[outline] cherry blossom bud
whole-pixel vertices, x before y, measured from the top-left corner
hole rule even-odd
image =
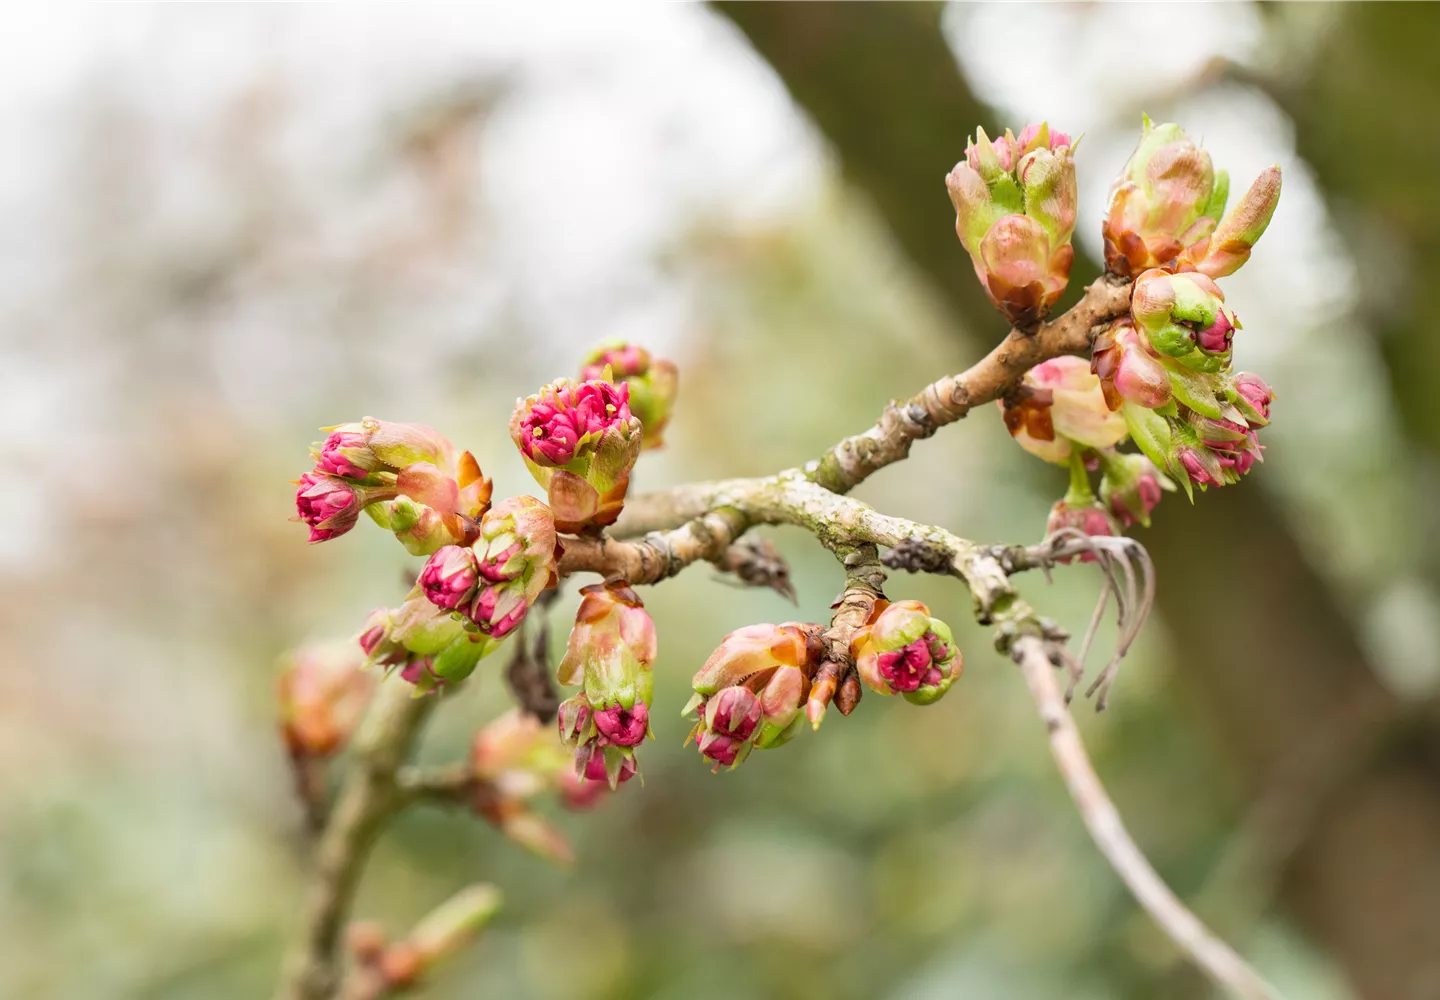
[[[1144,116],[1140,142],[1111,189],[1106,219],[1103,230],[1106,269],[1127,278],[1176,260],[1186,247],[1212,234],[1228,196],[1228,176],[1215,172],[1209,153],[1194,144],[1176,124],[1155,125]]]
[[[368,447],[365,436],[360,430],[336,429],[322,445],[317,460],[317,469],[332,475],[356,479],[363,479],[380,464]],[[351,428],[359,425],[344,425]]]
[[[1124,438],[1126,429],[1123,417],[1112,412],[1106,401],[1100,381],[1083,359],[1063,355],[1036,366],[1026,373],[1015,393],[1000,403],[1007,427],[1018,443],[1029,452],[1047,461],[1062,463],[1068,461],[1074,443],[1093,448],[1111,447]]]
[[[574,747],[588,742],[594,738],[597,732],[593,720],[593,711],[588,699],[583,691],[560,703],[557,715],[557,724],[562,742],[569,746]]]
[[[1075,529],[1088,536],[1117,536],[1123,533],[1120,525],[1112,515],[1092,497],[1087,501],[1076,501],[1068,494],[1067,497],[1053,505],[1048,519],[1046,532],[1048,536],[1065,529]],[[1090,552],[1080,556],[1082,562],[1092,562],[1096,559]],[[1070,558],[1064,558],[1062,562],[1069,562]]]
[[[695,695],[682,713],[698,712],[698,721],[691,733],[701,753],[718,767],[739,765],[752,749],[770,749],[787,743],[803,726],[803,708],[820,655],[819,626],[790,623],[750,625],[729,634],[693,679]]]
[[[1279,166],[1271,166],[1258,177],[1238,203],[1220,221],[1213,233],[1188,248],[1184,256],[1184,264],[1212,278],[1219,278],[1235,272],[1247,261],[1255,244],[1266,229],[1278,203],[1281,190],[1281,172]]]
[[[631,779],[637,772],[637,767],[632,749],[592,742],[580,746],[576,752],[575,762],[577,775],[587,782],[592,782],[606,786],[613,791],[621,784]]]
[[[1127,316],[1117,321],[1096,337],[1093,347],[1091,368],[1100,380],[1103,396],[1111,410],[1119,410],[1122,402],[1127,400],[1137,405],[1153,409],[1165,406],[1172,398],[1171,379],[1164,365],[1150,350]]]
[[[1101,500],[1113,515],[1125,528],[1137,523],[1149,527],[1150,514],[1162,498],[1163,491],[1175,489],[1174,484],[1144,455],[1099,452],[1100,461],[1103,471],[1100,489]]]
[[[468,610],[469,617],[480,630],[497,639],[506,636],[518,626],[542,591],[554,584],[557,561],[557,541],[554,515],[545,504],[533,497],[523,496],[506,499],[488,511],[482,519],[476,549],[481,551],[476,564],[481,586]]]
[[[983,287],[997,308],[1015,325],[1030,326],[1041,320],[1066,287],[1073,255],[1070,239],[1075,220],[1077,197],[1072,145],[1069,136],[1043,125],[1026,127],[1018,139],[1010,133],[992,143],[982,129],[967,147],[965,161],[958,163],[945,180],[957,214],[956,229]]]
[[[315,757],[326,757],[336,752],[346,743],[358,725],[374,692],[375,678],[361,671],[364,659],[347,643],[343,646],[317,645],[301,647],[285,657],[277,688],[282,733],[292,753]]]
[[[592,525],[604,526],[613,523],[622,509],[630,472],[643,444],[642,423],[632,415],[628,404],[630,386],[601,380],[574,381],[560,379],[518,403],[510,423],[511,436],[535,479],[546,488],[558,531],[573,533]]]
[[[1159,270],[1149,270],[1137,277],[1132,295],[1131,314],[1135,325],[1144,335],[1148,346],[1157,354],[1173,358],[1196,371],[1219,372],[1228,364],[1232,332],[1239,325],[1233,314],[1223,307],[1223,294],[1213,280],[1199,273],[1172,274]]]
[[[429,559],[419,576],[418,582],[428,599],[439,608],[453,611],[468,605],[475,595],[479,578],[475,553],[469,548],[456,545],[448,545],[436,551]]]
[[[480,659],[492,652],[497,644],[489,637],[468,630],[459,617],[433,604],[417,586],[410,598],[398,608],[380,610],[372,613],[360,638],[361,646],[371,662],[403,667],[401,676],[422,691],[431,690],[445,681],[459,682],[471,673]]]
[[[580,375],[582,381],[613,381],[627,385],[629,389],[628,405],[632,414],[641,421],[643,429],[643,448],[649,449],[663,446],[662,433],[670,419],[678,386],[678,368],[670,360],[653,358],[643,347],[624,341],[613,341],[596,348],[584,361]]]
[[[963,658],[956,647],[949,627],[942,621],[931,617],[923,602],[908,600],[891,603],[879,600],[869,623],[857,631],[850,644],[859,676],[867,686],[883,695],[901,694],[913,704],[928,705],[940,699],[963,671]]]
[[[317,471],[303,474],[296,484],[296,519],[310,526],[310,543],[323,542],[347,533],[355,526],[360,512],[377,494],[337,476]]]
[[[1252,429],[1257,429],[1268,424],[1270,416],[1270,404],[1275,398],[1274,392],[1260,376],[1249,373],[1242,372],[1236,374],[1231,378],[1228,396],[1243,414]]]
[[[634,591],[623,581],[610,581],[581,588],[582,599],[559,672],[560,683],[568,685],[583,683],[597,742],[603,745],[630,747],[640,744],[648,732],[649,705],[653,689],[653,667],[657,646],[653,622]]]

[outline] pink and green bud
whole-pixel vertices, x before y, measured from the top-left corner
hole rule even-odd
[[[488,511],[481,520],[476,548],[479,552],[476,565],[480,586],[468,611],[468,616],[477,628],[494,638],[502,638],[518,627],[541,592],[554,584],[557,561],[557,540],[554,515],[545,504],[533,497],[523,496],[506,499]]]
[[[438,676],[434,671],[432,660],[427,657],[413,659],[407,662],[399,672],[402,679],[414,686],[417,690],[417,694],[439,690],[445,683],[444,679]]]
[[[447,545],[436,551],[429,559],[419,576],[418,582],[426,597],[439,608],[453,611],[467,606],[475,596],[479,578],[475,553],[469,548],[456,545]]]
[[[649,449],[663,446],[662,434],[671,417],[678,386],[678,368],[670,360],[654,358],[641,346],[623,341],[614,341],[597,347],[584,361],[580,375],[582,381],[612,381],[625,384],[629,390],[628,404],[631,412],[641,422],[643,429],[643,447]]]
[[[368,617],[360,638],[360,645],[367,657],[367,662],[391,666],[405,663],[415,657],[437,657],[467,634],[464,624],[454,615],[432,604],[417,587],[402,605],[396,608],[376,610]]]
[[[1072,145],[1069,136],[1043,125],[1027,127],[1018,139],[1010,133],[992,143],[981,129],[967,147],[965,161],[957,164],[945,180],[957,215],[956,230],[992,303],[1013,323],[1024,328],[1039,322],[1065,289],[1073,256],[1070,239],[1076,217],[1077,195]]]
[[[590,742],[596,735],[597,731],[594,724],[593,709],[583,691],[560,703],[557,715],[557,722],[560,738],[568,746],[575,747]]]
[[[1153,268],[1137,277],[1132,295],[1131,316],[1136,326],[1144,335],[1148,345],[1156,354],[1175,359],[1192,369],[1209,372],[1221,371],[1228,363],[1233,331],[1239,325],[1234,315],[1223,307],[1224,295],[1212,279],[1197,273],[1172,274]]]
[[[1115,518],[1126,528],[1137,523],[1149,527],[1151,513],[1161,500],[1164,491],[1175,489],[1174,484],[1144,455],[1117,453],[1113,452],[1099,452],[1102,475],[1099,497]]]
[[[324,428],[330,434],[325,441],[311,447],[319,467],[330,473],[350,478],[363,479],[373,473],[395,473],[416,461],[445,466],[453,465],[456,455],[454,446],[431,428],[418,424],[395,422],[366,417],[361,421]]]
[[[317,460],[317,468],[332,475],[356,479],[363,479],[380,464],[367,445],[365,436],[360,430],[343,430],[337,429],[322,443]]]
[[[879,601],[869,623],[857,631],[851,642],[851,652],[854,657],[858,674],[868,687],[883,695],[899,694],[915,704],[928,705],[942,698],[963,671],[963,661],[949,628],[943,621],[930,616],[928,609],[922,602],[908,600],[890,603]]]
[[[374,692],[375,678],[362,671],[363,659],[347,644],[342,646],[326,645],[305,646],[286,655],[277,687],[279,716],[284,739],[292,754],[323,758],[333,754],[343,747],[359,724]]]
[[[575,758],[575,773],[585,781],[605,785],[613,791],[621,784],[631,779],[638,771],[632,749],[592,742],[578,747]]]
[[[801,729],[804,717],[802,711],[820,655],[819,626],[788,623],[781,625],[751,625],[728,634],[694,678],[695,695],[682,713],[698,712],[698,721],[690,734],[696,741],[701,754],[719,766],[736,766],[754,749],[768,749],[784,745]]]
[[[1106,401],[1101,382],[1083,359],[1063,355],[1036,366],[1027,372],[1015,392],[999,402],[1008,431],[1024,449],[1038,457],[1059,464],[1069,461],[1074,444],[1094,448],[1113,447],[1127,434],[1123,418],[1112,411]]]
[[[560,683],[567,685],[583,684],[599,744],[631,747],[641,742],[648,731],[648,712],[653,690],[653,664],[658,650],[653,622],[634,591],[623,581],[610,581],[581,588],[582,599],[558,674]]]
[[[1271,166],[1259,176],[1236,205],[1223,218],[1208,237],[1197,241],[1185,251],[1183,264],[1212,278],[1220,278],[1235,272],[1247,261],[1254,246],[1266,229],[1278,204],[1281,188],[1281,172],[1279,166]]]
[[[317,471],[303,474],[296,484],[296,519],[310,527],[310,543],[323,542],[347,533],[355,526],[361,510],[375,498],[377,492],[354,484],[338,476]]]
[[[1270,417],[1270,407],[1275,397],[1274,392],[1260,376],[1243,372],[1234,375],[1230,381],[1230,389],[1227,395],[1245,417],[1250,428],[1257,429],[1268,424]]]
[[[559,531],[573,533],[591,525],[605,526],[614,522],[622,508],[631,470],[643,444],[642,423],[629,411],[629,386],[599,379],[580,382],[560,379],[518,403],[510,424],[511,436],[535,479],[546,488]]]
[[[1223,171],[1217,173],[1207,152],[1192,142],[1180,127],[1169,123],[1156,126],[1145,116],[1140,142],[1112,187],[1103,232],[1105,260],[1108,271],[1130,278],[1148,269],[1165,265],[1179,258],[1186,247],[1212,234],[1228,197],[1228,179]]]

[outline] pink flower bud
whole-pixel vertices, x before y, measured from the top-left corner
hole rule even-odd
[[[1270,404],[1275,398],[1274,392],[1262,378],[1257,375],[1242,372],[1233,376],[1231,383],[1233,391],[1231,397],[1244,414],[1250,427],[1254,429],[1265,426],[1270,420]]]
[[[1165,367],[1150,351],[1144,340],[1137,332],[1129,317],[1117,321],[1095,339],[1092,354],[1091,370],[1100,380],[1103,396],[1111,410],[1119,410],[1122,400],[1154,410],[1165,405],[1172,399],[1171,379]]]
[[[593,718],[595,726],[602,738],[609,743],[617,746],[632,747],[642,743],[648,731],[648,707],[644,701],[636,700],[632,707],[628,709],[617,703],[594,712]]]
[[[1199,273],[1172,274],[1159,270],[1148,270],[1136,279],[1131,304],[1131,314],[1134,324],[1143,334],[1148,347],[1159,355],[1176,358],[1188,366],[1208,371],[1218,370],[1222,360],[1209,359],[1207,355],[1222,354],[1230,350],[1232,332],[1238,325],[1234,316],[1223,308],[1224,295],[1214,281]]]
[[[1204,487],[1224,485],[1222,480],[1211,471],[1208,465],[1212,463],[1218,465],[1218,460],[1211,453],[1210,462],[1206,462],[1206,454],[1194,448],[1182,447],[1176,451],[1175,459],[1184,470],[1193,484]]]
[[[353,528],[366,501],[366,491],[338,477],[317,471],[302,475],[297,482],[296,501],[297,519],[310,527],[310,543],[322,542],[344,534]]]
[[[963,662],[946,623],[930,616],[927,607],[919,601],[881,602],[877,604],[869,624],[857,631],[850,645],[861,680],[873,690],[885,695],[901,694],[916,704],[930,704],[942,697],[963,671]]]
[[[604,783],[608,782],[607,759],[605,753],[596,751],[589,754],[583,769],[583,776],[588,782]],[[621,784],[631,779],[636,772],[636,765],[632,756],[623,756],[620,761],[614,784]]]
[[[469,608],[467,615],[480,631],[496,639],[504,638],[517,628],[528,612],[530,606],[524,599],[524,594],[500,584],[491,584],[480,589]]]
[[[276,684],[282,733],[291,752],[321,758],[333,754],[346,743],[358,725],[374,692],[375,678],[360,669],[363,662],[351,646],[306,646],[292,652],[284,659],[284,669]]]
[[[338,430],[328,436],[322,447],[317,463],[318,468],[330,474],[349,478],[364,479],[377,464],[367,446],[364,434],[359,432]]]
[[[602,345],[590,354],[583,364],[580,376],[582,380],[614,380],[629,386],[629,410],[642,424],[644,449],[657,448],[663,446],[662,433],[671,416],[678,385],[678,370],[674,363],[665,359],[654,359],[642,346],[620,341]]]
[[[1072,502],[1062,500],[1053,505],[1047,523],[1047,536],[1065,529],[1074,529],[1090,536],[1113,536],[1122,534],[1120,526],[1102,506],[1092,500],[1088,502]],[[1085,553],[1080,557],[1082,562],[1095,562],[1093,554]],[[1068,557],[1060,561],[1069,563]]]
[[[729,687],[723,689],[704,703],[702,713],[705,723],[711,731],[741,742],[750,739],[763,718],[760,701],[752,691],[744,687]]]
[[[1143,455],[1100,452],[1100,460],[1103,470],[1100,491],[1101,498],[1112,514],[1125,528],[1137,523],[1149,526],[1150,514],[1160,501],[1164,490],[1173,490],[1174,486],[1156,467],[1152,461]]]
[[[562,379],[543,388],[538,394],[517,406],[518,427],[512,432],[518,446],[526,458],[545,466],[562,467],[573,461],[585,446],[597,440],[608,429],[625,425],[632,419],[628,404],[629,387],[598,379],[575,383]]]
[[[1217,315],[1215,320],[1209,326],[1196,331],[1196,343],[1202,350],[1212,353],[1222,353],[1230,350],[1233,333],[1235,326],[1223,309]]]
[[[584,693],[580,692],[560,704],[557,715],[557,722],[561,740],[567,745],[573,747],[589,742],[596,734],[591,706]]]
[[[400,671],[401,678],[411,684],[426,691],[437,689],[444,686],[445,681],[433,671],[431,658],[423,657],[410,660]]]
[[[456,545],[447,545],[430,556],[417,581],[428,599],[438,607],[448,610],[455,610],[468,604],[475,596],[478,577],[476,556],[470,548]]]
[[[1074,442],[1092,448],[1110,447],[1122,440],[1127,433],[1123,417],[1111,411],[1104,394],[1101,381],[1081,358],[1061,356],[1031,368],[1014,392],[999,403],[1007,426],[1015,440],[1027,451],[1047,461],[1062,463],[1068,461]]]

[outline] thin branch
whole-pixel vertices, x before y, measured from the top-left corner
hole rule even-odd
[[[317,844],[314,870],[304,909],[301,930],[287,958],[284,976],[275,1000],[329,1000],[340,987],[340,939],[362,868],[380,828],[399,804],[395,775],[421,726],[439,700],[437,696],[413,698],[413,688],[403,682],[393,681],[382,684],[356,745],[355,760],[348,773],[334,809]]]
[[[1025,635],[1014,642],[1010,652],[1020,668],[1049,734],[1052,753],[1079,812],[1098,848],[1138,901],[1178,947],[1217,983],[1246,1000],[1279,1000],[1281,994],[1224,942],[1214,936],[1164,883],[1127,832],[1117,810],[1096,773],[1053,676],[1052,654],[1043,638]]]

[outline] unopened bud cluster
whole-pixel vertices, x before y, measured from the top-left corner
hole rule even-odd
[[[1091,535],[1117,533],[1133,523],[1148,524],[1151,511],[1174,479],[1187,491],[1237,482],[1262,456],[1258,432],[1268,421],[1272,390],[1259,376],[1232,372],[1234,338],[1241,325],[1216,281],[1242,267],[1273,215],[1281,189],[1279,168],[1266,169],[1227,214],[1228,178],[1215,170],[1209,155],[1174,124],[1155,125],[1145,118],[1140,142],[1112,189],[1103,231],[1107,270],[1133,282],[1129,312],[1095,335],[1090,359],[1058,358],[1037,365],[1000,403],[1008,430],[1023,448],[1048,461],[1072,465],[1071,490],[1052,510],[1049,530],[1073,529]],[[1005,157],[976,143],[966,160],[987,156],[1003,165]],[[951,176],[952,199],[961,181],[978,191],[961,164]],[[1099,499],[1091,491],[1087,470],[1102,470]],[[1129,437],[1143,456],[1114,451]],[[976,230],[961,234],[970,250]],[[961,211],[962,223],[982,216]],[[990,171],[1006,191],[1003,177]]]

